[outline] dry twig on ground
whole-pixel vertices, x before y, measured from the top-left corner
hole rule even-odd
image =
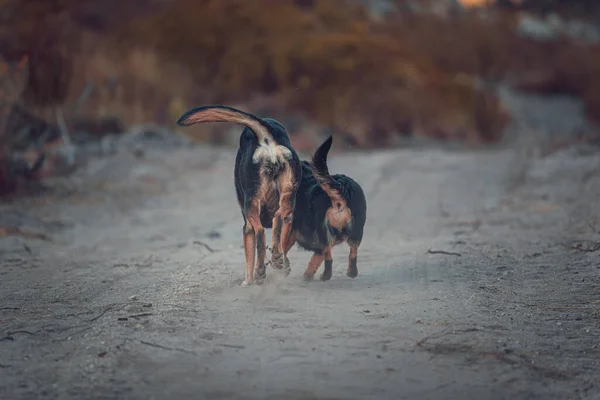
[[[458,256],[458,257],[462,256],[462,254],[455,252],[451,252],[439,250],[434,250],[428,249],[427,254],[438,254],[447,255]]]

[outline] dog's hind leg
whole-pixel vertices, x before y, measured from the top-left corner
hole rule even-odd
[[[324,260],[325,258],[324,270],[320,277],[321,280],[324,281],[330,280],[332,276],[332,264],[333,260],[332,259],[331,248],[327,248],[324,252]]]
[[[255,258],[255,231],[253,226],[247,217],[243,229],[243,241],[245,254],[246,264],[246,270],[245,279],[240,286],[247,286],[253,283],[254,266]]]
[[[322,252],[315,252],[312,256],[306,269],[304,273],[304,281],[311,281],[322,263],[325,257]]]
[[[259,220],[258,222],[254,227],[256,242],[257,258],[253,276],[256,283],[261,283],[265,280],[266,276],[266,268],[265,264],[266,252],[266,237],[264,228]]]
[[[295,233],[289,234],[287,242],[286,242],[283,247],[284,253],[286,255],[296,242],[297,238]]]
[[[271,263],[274,268],[279,270],[283,268],[283,260],[280,242],[282,226],[282,220],[279,214],[278,210],[273,218],[272,233],[272,248]]]
[[[250,260],[249,254],[250,248],[247,249],[247,272],[246,278],[247,280],[250,273],[251,277],[251,281],[259,284],[263,282],[266,277],[265,256],[266,258],[266,239],[265,230],[260,220],[261,206],[259,201],[253,201],[250,208],[246,211],[246,225],[252,227],[253,238],[254,238],[252,242],[248,241],[247,246],[252,246],[252,256],[251,258],[252,264],[249,264]],[[256,264],[254,264],[254,255],[256,255]],[[253,253],[255,249],[257,253]]]
[[[346,275],[351,278],[355,278],[358,276],[357,261],[357,257],[358,249],[360,245],[360,242],[349,241],[350,249],[349,260],[348,267]]]
[[[271,261],[274,268],[279,270],[283,269],[288,276],[291,271],[291,267],[287,255],[288,250],[285,245],[290,239],[292,232],[293,215],[295,203],[295,188],[296,184],[294,176],[290,168],[286,168],[286,170],[282,173],[278,179],[279,197],[279,207],[273,219],[273,223],[272,242],[273,252]]]

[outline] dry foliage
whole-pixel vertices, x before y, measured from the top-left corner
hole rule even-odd
[[[438,66],[420,49],[414,48],[408,39],[370,18],[362,7],[350,2],[313,1],[300,3],[292,0],[260,1],[231,0],[227,1],[208,0],[201,2],[174,0],[163,11],[138,20],[118,34],[126,49],[136,43],[155,49],[162,59],[188,66],[194,80],[193,93],[181,93],[191,102],[248,102],[256,92],[276,96],[283,108],[304,114],[336,130],[350,134],[362,147],[389,144],[389,136],[399,132],[475,140],[496,140],[507,120],[506,116],[492,94],[477,89],[472,79],[448,72]]]
[[[440,68],[452,74],[464,73],[470,76],[478,76],[490,81],[500,82],[507,81],[522,89],[544,94],[567,94],[581,97],[585,103],[589,117],[600,121],[600,45],[580,43],[573,39],[561,38],[555,41],[539,41],[518,36],[515,31],[518,16],[513,12],[497,12],[483,17],[476,11],[466,12],[449,19],[433,15],[412,15],[396,14],[389,18],[388,22],[395,34],[413,40],[407,40],[407,44],[427,58],[431,60]]]
[[[34,110],[57,106],[67,108],[66,116],[119,117],[127,127],[135,123],[154,122],[170,125],[186,108],[202,103],[224,102],[252,109],[258,96],[269,103],[274,112],[298,114],[349,136],[355,144],[365,147],[389,145],[399,133],[482,142],[498,140],[509,119],[493,93],[476,85],[476,78],[497,81],[509,80],[524,88],[540,92],[576,94],[584,99],[589,115],[600,119],[600,53],[597,48],[564,40],[546,44],[514,35],[515,17],[510,12],[495,12],[484,18],[476,12],[461,13],[446,19],[432,14],[395,13],[381,21],[372,20],[361,6],[350,0],[202,0],[134,0],[116,16],[109,5],[116,1],[60,0],[1,0],[3,4],[12,4],[11,13],[1,15],[0,40],[2,56],[18,62],[25,53],[28,58],[27,90],[22,93],[22,103]]]

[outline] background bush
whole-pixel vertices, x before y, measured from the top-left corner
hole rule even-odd
[[[600,120],[600,63],[598,46],[564,38],[544,42],[516,35],[517,16],[515,6],[445,15],[409,12],[405,6],[381,19],[372,18],[358,0],[134,0],[130,2],[74,0],[1,0],[0,53],[8,66],[27,60],[29,73],[18,100],[38,114],[50,119],[49,108],[62,107],[68,116],[119,117],[126,125],[153,122],[173,127],[173,122],[185,109],[203,103],[225,103],[282,116],[294,116],[312,126],[320,126],[345,136],[349,143],[363,147],[393,146],[402,135],[425,136],[476,142],[492,142],[500,138],[510,119],[492,88],[497,84],[511,84],[521,89],[544,93],[568,93],[583,98],[589,116]],[[188,130],[201,139],[212,140],[206,127]],[[542,6],[531,1],[521,4],[535,10]],[[300,126],[291,133],[308,132]]]

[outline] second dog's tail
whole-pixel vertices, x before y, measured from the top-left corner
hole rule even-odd
[[[327,157],[332,145],[332,135],[327,140],[321,144],[314,154],[311,161],[311,167],[313,174],[320,186],[327,194],[330,198],[333,204],[341,200],[341,193],[335,182],[329,173],[327,163]]]
[[[212,122],[227,122],[241,124],[251,129],[259,140],[269,139],[274,140],[269,127],[262,119],[254,115],[229,106],[219,105],[209,105],[194,108],[186,112],[178,119],[177,124],[183,126],[189,126],[197,123]]]

